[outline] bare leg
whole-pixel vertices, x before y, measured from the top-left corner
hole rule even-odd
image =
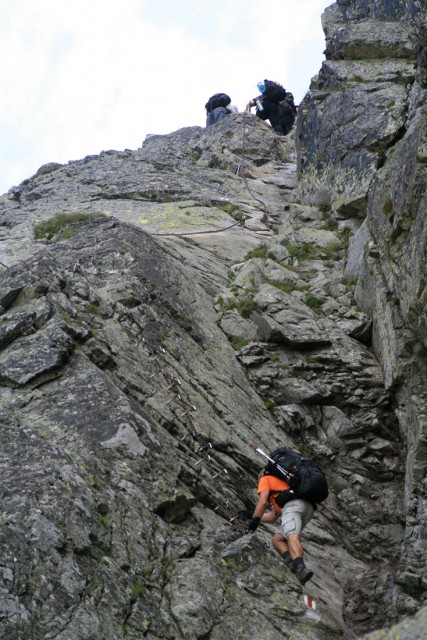
[[[283,554],[284,553],[288,551],[288,545],[285,537],[281,534],[278,533],[273,536],[272,541],[273,548],[282,556]]]
[[[292,560],[298,557],[302,557],[304,552],[302,547],[301,540],[301,536],[298,534],[288,534],[287,542]],[[274,547],[274,542],[273,545]]]
[[[286,538],[281,534],[275,534],[272,539],[272,543],[273,547],[281,557],[287,567],[289,567],[292,561],[292,559],[290,555],[289,550],[288,544]]]

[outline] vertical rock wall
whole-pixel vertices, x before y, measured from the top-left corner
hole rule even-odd
[[[348,278],[357,281],[356,299],[360,307],[373,317],[373,346],[382,364],[386,388],[395,396],[394,409],[406,448],[405,514],[406,526],[397,582],[419,602],[426,598],[425,568],[427,564],[426,526],[427,514],[426,476],[427,466],[427,334],[426,311],[427,299],[426,276],[427,214],[427,4],[420,1],[397,1],[339,0],[326,10],[322,18],[326,39],[326,59],[301,107],[298,128],[298,167],[302,199],[308,203],[322,203],[325,216],[352,231],[347,271]]]

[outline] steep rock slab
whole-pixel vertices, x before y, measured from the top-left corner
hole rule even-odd
[[[141,148],[135,151],[108,151],[63,165],[50,164],[40,168],[35,176],[10,190],[8,195],[0,199],[0,212],[4,233],[0,240],[0,260],[6,267],[31,254],[28,242],[32,238],[34,225],[58,214],[86,213],[111,216],[151,233],[176,235],[191,234],[210,248],[212,241],[201,238],[201,234],[227,229],[245,220],[248,232],[235,238],[235,250],[240,258],[259,242],[250,228],[268,232],[277,217],[284,209],[287,199],[296,186],[294,146],[287,140],[278,138],[267,125],[254,116],[237,114],[210,128],[188,127],[166,136],[149,136]],[[226,237],[222,254],[225,258],[233,249],[233,242]],[[214,247],[221,255],[221,245]]]
[[[279,437],[262,403],[248,383],[217,325],[211,300],[225,276],[222,264],[210,256],[211,279],[206,278],[205,253],[188,244],[186,265],[184,241],[164,245],[138,230],[109,219],[86,223],[71,239],[49,245],[32,259],[8,269],[1,282],[1,299],[7,308],[2,317],[6,337],[3,354],[22,343],[21,356],[23,369],[39,373],[31,350],[23,351],[28,337],[42,344],[46,331],[57,323],[73,346],[68,360],[62,360],[56,379],[19,379],[19,387],[1,386],[3,506],[2,549],[2,636],[23,638],[54,636],[69,640],[87,636],[117,638],[139,638],[142,632],[154,639],[170,635],[223,637],[232,627],[235,638],[246,637],[248,609],[253,623],[265,629],[264,636],[274,640],[282,636],[282,627],[298,616],[294,637],[314,640],[343,637],[337,626],[321,605],[314,620],[307,616],[299,585],[259,539],[247,540],[247,551],[226,548],[239,536],[231,527],[230,517],[253,500],[252,487],[259,463],[247,443],[259,438],[270,449]],[[274,584],[276,594],[266,609],[263,600],[253,595],[255,586],[262,593],[271,592]]]

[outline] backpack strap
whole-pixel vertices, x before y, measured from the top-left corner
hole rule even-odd
[[[269,495],[274,499],[276,503],[281,509],[289,502],[298,498],[298,496],[290,489],[285,489],[281,490],[270,491]]]

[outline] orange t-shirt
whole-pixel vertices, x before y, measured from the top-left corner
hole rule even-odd
[[[259,494],[264,491],[274,492],[283,490],[290,489],[290,485],[286,481],[271,475],[266,475],[261,477],[259,481],[257,493]],[[278,513],[281,514],[281,509],[276,503],[273,496],[269,495],[269,501],[273,506]]]

